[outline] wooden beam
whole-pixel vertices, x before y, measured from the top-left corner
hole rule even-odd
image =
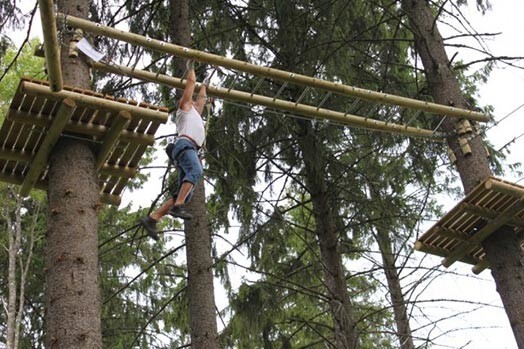
[[[263,96],[245,92],[213,86],[208,86],[207,91],[208,95],[224,99],[266,106],[298,114],[311,119],[324,119],[349,126],[404,135],[442,140],[443,134],[436,133],[431,130],[421,129],[404,125],[389,123],[377,120],[339,112],[308,105],[287,101],[281,99]],[[127,76],[158,83],[177,88],[185,88],[185,82],[181,79],[137,69],[132,69],[122,66],[111,66],[99,63],[92,63],[93,68],[103,71]]]
[[[131,178],[132,177],[138,172],[137,168],[119,166],[117,165],[113,165],[103,164],[100,169],[100,173],[106,175],[117,177]]]
[[[26,162],[30,162],[33,157],[33,154],[28,153],[9,149],[0,149],[0,159],[7,160]]]
[[[248,73],[300,85],[314,87],[335,93],[359,98],[376,102],[394,105],[444,115],[485,122],[490,121],[490,116],[470,110],[461,109],[389,94],[368,90],[285,71],[258,65],[176,45],[149,38],[136,34],[91,22],[74,16],[58,13],[57,17],[73,27],[80,28],[87,32],[124,41],[134,45],[143,47],[185,58],[201,62],[224,67]]]
[[[98,172],[105,162],[107,157],[114,146],[118,140],[124,128],[126,128],[131,119],[130,113],[126,111],[122,111],[117,114],[116,118],[114,118],[113,123],[106,134],[102,142],[102,146],[98,152],[96,162],[96,168]]]
[[[472,272],[477,275],[479,274],[486,269],[489,268],[490,265],[485,256],[484,259],[479,262],[472,267]]]
[[[500,213],[498,211],[474,205],[470,203],[464,202],[460,204],[462,209],[487,220],[492,220],[496,218]],[[524,219],[517,216],[515,216],[508,220],[506,224],[511,225],[517,227],[524,228]]]
[[[116,112],[125,111],[129,112],[134,117],[154,122],[165,123],[168,118],[168,113],[152,109],[142,108],[136,105],[129,104],[89,95],[79,93],[67,90],[62,90],[58,92],[51,92],[47,86],[26,81],[22,81],[20,85],[21,92],[31,95],[41,96],[53,100],[61,100],[67,98],[71,99],[78,105],[86,106],[97,109],[103,109]]]
[[[44,128],[48,128],[51,124],[52,120],[46,115],[39,114],[17,110],[9,109],[7,116],[7,120],[31,125],[35,125]],[[73,121],[69,120],[64,129],[65,131],[72,132],[94,137],[104,137],[108,131],[108,127],[91,123],[87,123],[79,121]],[[126,130],[122,130],[120,136],[120,140],[143,145],[153,145],[155,141],[154,135],[138,133]]]
[[[103,193],[100,193],[100,202],[118,207],[119,206],[121,202],[121,198],[120,196],[106,193],[101,192]]]
[[[490,178],[486,181],[484,185],[486,189],[495,191],[499,193],[510,195],[515,197],[519,197],[519,198],[524,196],[524,188],[521,188],[512,184],[496,180]]]
[[[57,31],[53,1],[51,0],[38,0],[44,40],[44,47],[47,70],[51,91],[57,92],[63,89],[63,83],[60,59],[60,47],[57,35]]]
[[[41,173],[46,166],[50,155],[65,126],[71,117],[76,107],[75,101],[67,98],[62,101],[62,102],[54,118],[50,127],[47,131],[46,135],[34,157],[31,162],[30,167],[20,188],[20,195],[24,196],[28,195],[38,179]]]
[[[516,202],[504,212],[496,218],[488,223],[481,229],[466,241],[459,244],[447,257],[442,260],[442,265],[448,267],[461,258],[470,250],[479,244],[513,217],[513,216],[524,208],[524,197]]]
[[[434,234],[435,232],[440,237],[444,237],[461,241],[466,241],[468,238],[468,236],[460,231],[443,227],[442,226],[438,226],[433,229]]]
[[[429,245],[424,243],[420,241],[416,241],[415,244],[414,249],[418,251],[438,256],[442,257],[446,257],[447,256],[449,252],[445,249],[440,248]],[[478,262],[473,258],[469,256],[466,255],[461,258],[462,262],[474,265]]]

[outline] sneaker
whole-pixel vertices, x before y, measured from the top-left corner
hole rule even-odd
[[[185,220],[189,220],[193,218],[193,217],[190,213],[185,210],[183,206],[173,206],[167,213],[176,218],[181,218]]]
[[[148,236],[156,241],[160,240],[157,232],[156,225],[157,221],[148,216],[140,218],[140,222],[141,224],[147,232]]]

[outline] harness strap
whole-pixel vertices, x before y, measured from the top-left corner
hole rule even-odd
[[[201,147],[197,144],[195,140],[189,136],[185,135],[179,135],[178,138],[181,139],[179,138],[184,138],[192,142],[195,146],[198,151]]]

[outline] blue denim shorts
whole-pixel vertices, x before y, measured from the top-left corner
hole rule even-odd
[[[203,172],[202,166],[198,157],[198,153],[195,145],[189,140],[181,138],[176,141],[172,155],[177,162],[178,176],[178,186],[180,187],[183,182],[189,182],[195,185],[202,178]]]

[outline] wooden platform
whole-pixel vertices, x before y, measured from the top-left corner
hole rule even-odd
[[[166,108],[124,99],[117,99],[90,91],[65,86],[60,92],[52,93],[46,81],[34,80],[23,78],[19,85],[7,115],[0,129],[0,181],[21,185],[20,194],[26,195],[34,188],[46,190],[48,158],[54,145],[60,137],[74,137],[94,143],[97,154],[96,164],[99,174],[102,202],[119,205],[121,194],[129,179],[136,174],[138,164],[147,147],[154,144],[154,135],[161,123],[165,123],[169,117]]]
[[[484,182],[480,184],[431,228],[416,241],[415,249],[424,252],[444,257],[442,263],[446,268],[458,261],[473,264],[473,272],[477,274],[489,267],[481,242],[502,226],[509,226],[517,232],[524,230],[524,187],[489,176]]]

